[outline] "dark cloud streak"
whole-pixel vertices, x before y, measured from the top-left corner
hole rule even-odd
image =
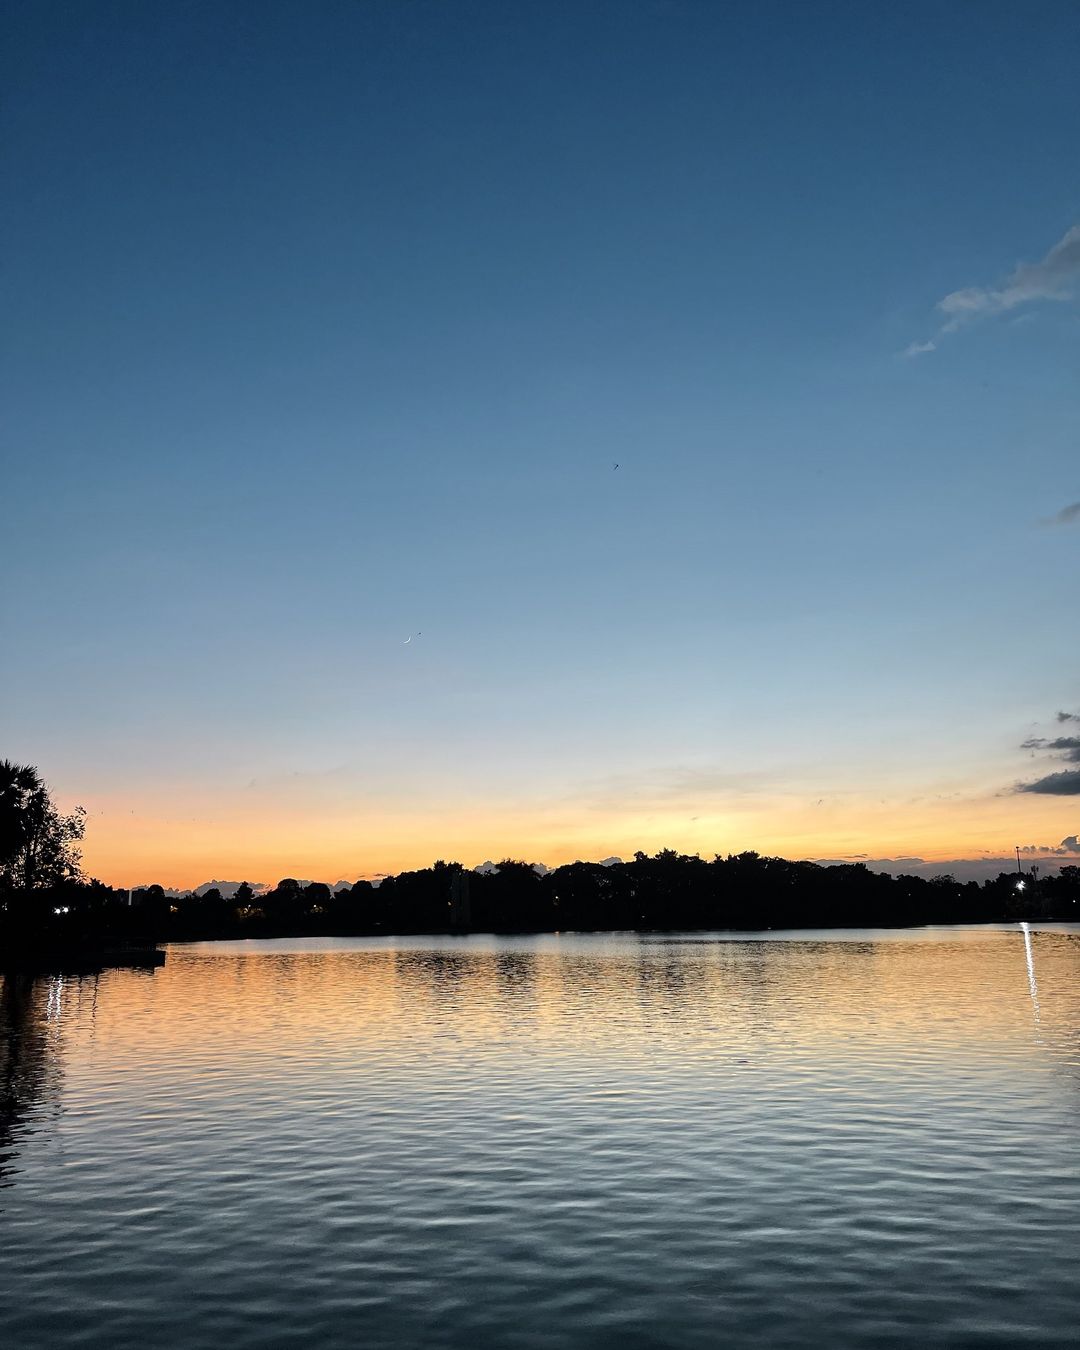
[[[1064,838],[1058,846],[1028,844],[1020,847],[1020,854],[1027,856],[1035,856],[1059,858],[1069,858],[1080,853],[1080,840],[1076,834]]]
[[[1028,782],[1017,783],[1012,791],[1018,793],[1059,796],[1080,796],[1080,770],[1068,769],[1048,774]],[[1022,742],[1019,748],[1033,752],[1045,752],[1062,763],[1080,763],[1080,736],[1060,736],[1051,738],[1032,736]],[[1059,724],[1080,720],[1080,715],[1058,711],[1056,718]]]
[[[1068,770],[1051,774],[1028,783],[1019,784],[1015,790],[1019,793],[1029,793],[1043,795],[1066,796],[1080,796],[1080,770]]]
[[[1058,752],[1065,761],[1072,762],[1080,762],[1080,737],[1059,737],[1051,739],[1032,737],[1020,744],[1022,749],[1039,750]]]

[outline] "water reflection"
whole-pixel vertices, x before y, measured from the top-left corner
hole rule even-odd
[[[19,1155],[28,1141],[36,1137],[49,1144],[58,1142],[57,1124],[62,1111],[65,1062],[70,1028],[76,1027],[80,1044],[92,1044],[96,1030],[98,999],[102,975],[33,974],[8,972],[0,976],[0,1188],[10,1187],[20,1170]],[[153,969],[126,971],[129,980],[152,979]]]
[[[62,1072],[59,1039],[65,980],[60,976],[45,978],[17,974],[0,977],[0,1187],[9,1186],[16,1168],[17,1143],[36,1117],[59,1108]]]
[[[435,939],[429,945],[324,941],[320,952],[285,942],[205,945],[174,949],[171,961],[184,969],[160,972],[152,1001],[160,1013],[159,1044],[185,1036],[192,1008],[218,1007],[223,1014],[239,998],[253,1011],[272,1007],[274,1023],[294,1034],[330,1022],[338,1034],[377,1035],[384,1045],[426,1034],[448,1020],[462,1019],[458,1030],[477,1041],[516,1030],[565,1049],[587,1030],[589,1043],[612,1041],[625,1051],[676,1029],[702,1037],[706,1026],[722,1026],[728,1039],[758,1032],[774,1047],[849,1053],[854,1032],[911,1048],[921,1036],[977,1043],[987,1054],[1027,1041],[1016,1008],[1021,989],[1030,1014],[1045,1022],[1035,962],[1044,963],[1054,984],[1056,1021],[1063,1026],[1077,1009],[1073,992],[1080,969],[1080,939],[1073,931],[1022,927],[1026,966],[1015,965],[1015,927],[920,935],[828,936],[736,940],[605,937]],[[245,1017],[234,1029],[240,1035],[262,1035],[262,1025]]]
[[[1023,932],[1028,978],[1035,1024],[1038,1029],[1040,1019],[1037,984],[1035,972],[1034,959],[1030,926],[1027,922],[1022,922],[1020,926]]]
[[[424,1347],[727,1346],[850,1344],[868,1347],[1071,1345],[1080,1305],[1070,1266],[1080,1234],[1080,938],[1074,929],[996,929],[715,938],[626,935],[243,943],[176,948],[153,978],[115,971],[97,982],[4,984],[1,999],[3,1109],[0,1148],[20,1169],[3,1196],[6,1244],[0,1244],[0,1338],[11,1344],[189,1347]]]

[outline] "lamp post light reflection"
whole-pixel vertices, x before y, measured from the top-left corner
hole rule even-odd
[[[1026,958],[1029,987],[1036,1027],[1040,1025],[1040,1014],[1037,985],[1034,965],[1030,926],[1025,920],[1020,924],[1024,937]],[[1018,890],[1023,884],[1022,882],[1018,884]]]

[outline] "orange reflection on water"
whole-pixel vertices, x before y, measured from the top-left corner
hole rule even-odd
[[[1018,926],[720,941],[704,937],[552,935],[518,939],[293,940],[172,946],[165,967],[150,976],[115,971],[101,977],[109,996],[98,1000],[93,1018],[83,1015],[71,1018],[67,1033],[94,1047],[93,1059],[135,1074],[184,1063],[192,1074],[224,1067],[265,1072],[270,1083],[287,1072],[288,1063],[424,1054],[449,1065],[457,1055],[495,1063],[626,1056],[644,1061],[673,1053],[707,1061],[725,1055],[776,1063],[803,1056],[848,1065],[951,1053],[1008,1061],[1031,1050],[1033,1015],[1048,1038],[1080,1028],[1080,935],[1067,929],[1024,932]]]

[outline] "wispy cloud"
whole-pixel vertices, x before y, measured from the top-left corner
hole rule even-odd
[[[1021,749],[1044,750],[1059,753],[1064,760],[1074,762],[1080,762],[1080,737],[1057,737],[1052,739],[1033,737],[1021,743]]]
[[[1080,500],[1064,507],[1054,515],[1044,520],[1043,523],[1050,526],[1056,526],[1080,523]]]
[[[1074,713],[1063,711],[1058,711],[1055,720],[1059,723],[1075,722],[1080,723],[1080,713]]]
[[[1080,280],[1080,223],[1071,227],[1040,261],[1020,264],[997,286],[964,288],[950,293],[939,301],[936,308],[944,318],[936,334],[928,341],[911,343],[904,354],[912,358],[935,350],[943,337],[977,320],[1013,311],[1024,305],[1045,301],[1065,301],[1071,299]]]
[[[674,806],[723,803],[727,805],[779,789],[784,781],[779,773],[766,771],[730,771],[719,766],[658,766],[634,775],[618,774],[582,783],[572,800],[584,797],[592,811],[622,810],[632,807],[655,810],[663,810]]]

